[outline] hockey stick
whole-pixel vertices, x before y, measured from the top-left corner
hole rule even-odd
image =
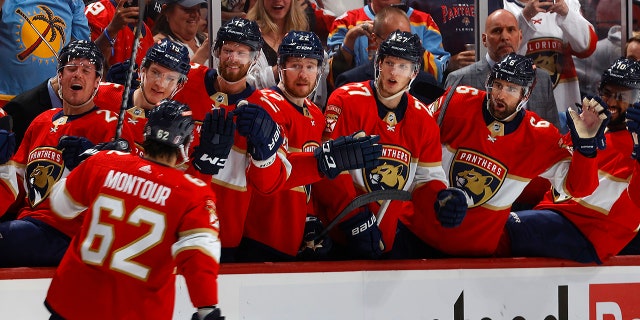
[[[374,191],[360,195],[353,199],[333,220],[319,235],[314,238],[314,242],[327,235],[329,231],[335,227],[346,215],[357,208],[369,203],[382,200],[386,200],[385,203],[394,200],[406,201],[411,200],[411,195],[408,191],[392,189],[393,190],[384,190]],[[379,211],[378,215],[380,215],[380,211],[384,208],[382,215],[388,206],[383,204]]]
[[[453,94],[456,89],[462,78],[458,78],[450,87],[450,89],[445,98],[440,106],[440,113],[437,119],[437,122],[438,126],[441,126],[445,113],[448,107],[449,102]]]
[[[117,141],[121,137],[125,114],[128,105],[129,95],[133,75],[135,71],[135,63],[141,35],[142,31],[145,27],[144,20],[144,14],[146,7],[146,1],[138,1],[139,14],[138,15],[138,22],[134,32],[134,38],[129,68],[126,75],[125,86],[122,97],[121,107],[120,107],[114,140]]]

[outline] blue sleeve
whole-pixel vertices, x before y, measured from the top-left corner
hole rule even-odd
[[[86,40],[91,40],[90,35],[90,30],[88,24],[88,20],[85,14],[85,4],[83,0],[72,0],[70,5],[72,10],[72,16],[71,36],[73,39]]]

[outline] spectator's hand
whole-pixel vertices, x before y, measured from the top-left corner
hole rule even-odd
[[[129,24],[133,24],[137,23],[139,14],[139,7],[124,7],[124,4],[128,1],[124,0],[119,0],[118,4],[116,8],[116,12],[113,17],[111,21],[107,27],[107,29],[115,33],[119,31]]]
[[[218,173],[224,166],[234,142],[235,126],[232,113],[225,115],[226,110],[223,108],[217,108],[206,114],[201,131],[200,144],[194,148],[192,163],[197,170],[205,174],[213,175]]]
[[[555,3],[548,7],[548,12],[552,13],[556,13],[561,16],[567,16],[568,12],[569,12],[569,8],[565,1],[566,0],[555,0]]]
[[[376,259],[380,258],[384,250],[385,246],[383,241],[381,232],[376,222],[376,218],[366,206],[361,212],[339,224],[340,229],[347,235],[347,247],[353,259]]]
[[[462,51],[455,55],[451,56],[447,69],[450,71],[454,71],[466,66],[470,65],[476,62],[475,59],[476,59],[475,50],[470,50],[468,51]]]
[[[571,134],[572,141],[574,150],[579,152],[586,156],[591,157],[595,156],[597,149],[604,149],[606,145],[604,131],[611,117],[608,107],[599,97],[584,97],[582,104],[582,111],[579,115],[576,111],[571,108],[567,111],[567,125]]]
[[[317,160],[318,165],[318,169],[322,174],[331,179],[337,177],[342,171],[365,168],[369,169],[377,167],[380,164],[378,159],[382,154],[382,146],[378,144],[379,136],[365,135],[363,131],[359,131],[350,136],[342,136],[334,140],[330,140],[325,142],[319,147],[314,150],[314,154]]]
[[[207,60],[208,58],[209,60],[210,50],[211,50],[210,45],[209,37],[207,37],[202,43],[201,45],[196,51],[193,56],[190,60],[191,63],[196,63],[204,65]]]
[[[450,188],[443,189],[438,192],[434,207],[436,213],[436,217],[443,227],[448,228],[456,227],[461,224],[466,215],[467,207],[467,202],[465,192],[455,187],[448,187]]]
[[[236,109],[231,112],[233,116],[237,116],[236,121],[237,132],[241,135],[247,137],[248,143],[248,151],[251,155],[253,159],[258,161],[267,160],[274,156],[283,142],[284,138],[279,126],[271,117],[268,112],[260,106],[241,100],[237,105]]]
[[[532,18],[540,12],[545,12],[556,13],[562,16],[566,16],[568,13],[568,7],[564,0],[555,0],[555,5],[552,0],[531,0],[525,4],[522,13],[524,17],[527,21],[531,20]]]
[[[640,145],[638,139],[638,134],[640,134],[640,103],[636,101],[633,106],[627,109],[626,114],[626,123],[627,129],[632,135],[634,145],[633,146],[632,158],[640,161]]]

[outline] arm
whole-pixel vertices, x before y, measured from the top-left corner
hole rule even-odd
[[[89,29],[87,16],[85,14],[85,3],[78,1],[71,1],[72,11],[72,15],[71,38],[81,40],[91,40],[90,35],[90,29]]]
[[[580,12],[580,4],[575,0],[576,5],[570,7],[565,0],[556,0],[555,4],[550,7],[548,11],[557,13],[556,18],[556,22],[563,32],[563,39],[568,42],[574,55],[579,58],[585,58],[589,56],[595,51],[598,39],[593,26],[584,18]]]
[[[176,264],[178,273],[184,276],[192,303],[198,310],[193,319],[215,320],[224,318],[220,316],[220,311],[216,306],[218,302],[218,290],[217,281],[221,249],[221,244],[219,238],[219,223],[216,215],[214,201],[215,197],[207,185],[194,190],[198,198],[192,204],[189,211],[184,214],[178,231],[178,239],[171,248]]]

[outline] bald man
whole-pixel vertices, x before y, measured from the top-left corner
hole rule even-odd
[[[523,37],[516,18],[511,12],[503,9],[499,9],[491,13],[487,18],[485,26],[485,30],[482,36],[482,45],[487,48],[487,54],[479,61],[473,64],[455,71],[448,75],[445,86],[448,87],[459,81],[458,85],[464,85],[473,87],[481,90],[485,90],[485,84],[490,71],[494,64],[510,53],[516,52],[520,45]],[[547,72],[536,72],[536,83],[529,100],[524,107],[536,113],[543,118],[559,128],[560,123],[558,117],[555,99],[553,93],[553,86]]]

